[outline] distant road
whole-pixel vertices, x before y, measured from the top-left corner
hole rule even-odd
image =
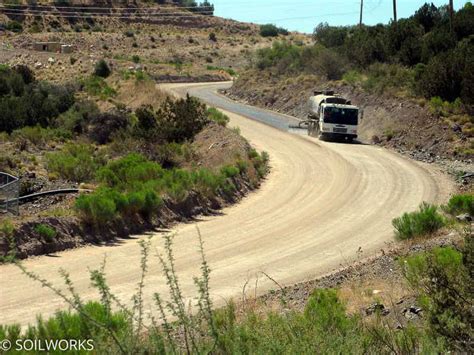
[[[211,278],[212,296],[219,305],[227,298],[240,298],[245,281],[250,281],[247,287],[254,288],[258,276],[258,291],[263,292],[276,286],[261,274],[266,273],[283,285],[314,278],[356,258],[360,246],[365,256],[384,248],[386,243],[393,240],[392,219],[403,212],[413,210],[423,201],[439,202],[445,200],[453,188],[449,179],[430,166],[418,164],[379,147],[321,142],[315,139],[285,132],[287,125],[293,121],[290,117],[239,104],[215,94],[215,90],[224,84],[177,85],[164,87],[182,95],[189,87],[190,93],[224,109],[231,119],[230,126],[238,126],[243,134],[257,149],[267,151],[271,158],[271,172],[259,190],[252,193],[237,205],[224,209],[222,216],[202,217],[198,223],[204,239],[206,256],[212,270]],[[139,250],[136,240],[124,240],[111,247],[91,246],[60,253],[54,257],[39,257],[24,261],[26,267],[59,286],[64,285],[57,271],[62,268],[69,272],[78,292],[87,299],[98,298],[97,292],[90,287],[88,268],[98,268],[106,253],[108,282],[112,290],[124,301],[130,300],[139,278]],[[65,304],[49,291],[29,280],[13,265],[0,266],[0,322],[4,324],[16,322],[23,324],[34,321],[37,314],[49,315]],[[199,274],[199,257],[195,223],[179,225],[174,229],[176,265],[185,296],[191,298],[196,295],[192,277]],[[166,295],[166,286],[156,258],[152,256],[145,294],[149,305],[152,293],[158,291]],[[158,250],[162,250],[160,234],[154,234],[153,243]]]

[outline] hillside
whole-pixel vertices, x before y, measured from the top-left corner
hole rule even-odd
[[[230,92],[231,97],[243,100],[249,103],[306,118],[308,113],[306,102],[315,90],[332,89],[342,94],[365,110],[360,137],[365,142],[385,145],[410,154],[418,159],[431,162],[443,158],[471,163],[474,156],[474,109],[472,97],[474,79],[474,7],[470,3],[454,14],[451,30],[448,8],[425,4],[413,16],[388,25],[332,27],[321,23],[315,30],[312,45],[303,46],[293,41],[283,41],[256,52],[253,68],[241,75]]]
[[[0,62],[12,64],[25,64],[35,69],[38,78],[53,81],[63,81],[90,73],[96,60],[105,58],[117,73],[138,68],[161,81],[180,81],[199,80],[204,81],[229,79],[248,65],[253,50],[270,45],[273,39],[265,39],[258,35],[258,26],[219,18],[185,8],[168,5],[156,5],[140,1],[126,7],[120,2],[114,2],[111,7],[101,10],[102,2],[87,2],[96,7],[66,8],[51,5],[41,8],[30,6],[16,7],[15,13],[0,6],[0,32],[3,28],[1,43]],[[33,50],[36,42],[57,42],[72,46],[72,52],[68,54]]]

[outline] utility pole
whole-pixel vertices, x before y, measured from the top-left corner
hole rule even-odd
[[[450,0],[449,3],[450,22],[450,27],[451,31],[453,30],[453,26],[454,10],[454,0]]]
[[[394,20],[395,25],[397,22],[397,7],[396,0],[393,0],[393,4]]]
[[[363,17],[363,0],[361,0],[360,13],[360,18],[359,27],[362,27]]]

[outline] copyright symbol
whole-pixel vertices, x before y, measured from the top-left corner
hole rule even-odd
[[[9,340],[5,339],[5,340],[0,341],[0,351],[5,351],[5,352],[10,350],[11,348],[11,342]]]

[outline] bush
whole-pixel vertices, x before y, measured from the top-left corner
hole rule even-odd
[[[61,151],[47,154],[47,168],[49,172],[53,172],[59,174],[62,178],[80,183],[90,181],[93,179],[98,169],[103,163],[102,159],[95,155],[94,148],[93,146],[82,144],[66,144]]]
[[[209,119],[206,113],[206,106],[197,99],[188,95],[185,99],[174,100],[169,97],[156,112],[150,107],[144,107],[136,112],[139,122],[137,126],[137,135],[143,135],[147,138],[154,137],[162,140],[166,142],[175,142],[179,143],[193,138],[198,133],[209,123]]]
[[[343,45],[346,39],[348,33],[348,29],[344,27],[337,27],[329,26],[328,23],[320,23],[314,30],[313,39],[318,42],[329,48],[335,47],[339,47]]]
[[[5,131],[10,133],[14,130],[27,126],[34,126],[38,125],[46,127],[52,124],[53,119],[70,108],[74,103],[74,89],[69,86],[65,86],[53,85],[42,81],[37,82],[26,67],[18,67],[14,70],[6,66],[0,66],[0,113],[0,131]]]
[[[48,242],[52,242],[57,235],[57,231],[53,228],[47,225],[43,224],[37,224],[34,229],[37,234],[43,238]]]
[[[106,78],[111,75],[111,70],[109,66],[105,60],[103,59],[102,59],[98,61],[95,66],[94,75],[99,77]]]
[[[439,214],[436,206],[426,203],[422,203],[420,206],[418,211],[409,213],[405,213],[400,217],[393,219],[392,224],[396,231],[396,236],[402,240],[409,239],[420,236],[431,235],[445,225],[445,221],[442,215]]]
[[[217,37],[215,33],[213,32],[212,31],[209,35],[209,40],[213,42],[217,42]]]
[[[249,158],[254,166],[257,172],[258,177],[261,178],[267,175],[269,168],[268,164],[269,160],[269,156],[267,152],[263,151],[260,155],[256,150],[252,149],[249,153]]]
[[[472,295],[474,252],[474,238],[467,236],[462,251],[458,251],[451,247],[436,248],[432,251],[402,259],[402,266],[405,277],[418,293],[430,328],[436,338],[443,338],[454,352],[469,352],[468,348],[472,347],[473,322],[472,315]]]
[[[99,144],[105,144],[111,142],[111,136],[118,131],[126,129],[129,125],[129,118],[127,114],[120,111],[116,110],[98,114],[92,117],[90,121],[90,125],[88,129],[89,133],[89,137],[95,142]]]
[[[302,69],[301,62],[301,49],[298,47],[287,42],[274,42],[271,48],[264,48],[257,51],[257,67],[262,70],[266,68],[275,67],[281,73],[286,73]]]
[[[210,120],[211,120],[224,127],[226,127],[230,120],[229,117],[217,109],[212,107],[207,109],[207,114]]]
[[[235,166],[225,166],[221,168],[221,174],[227,178],[232,178],[240,174],[239,168]]]
[[[266,24],[260,26],[260,35],[263,37],[276,37],[280,34],[284,35],[288,35],[288,31],[284,28],[280,28],[272,24]]]
[[[111,334],[102,325],[107,324],[110,330],[119,334],[126,334],[130,329],[130,325],[126,314],[122,311],[112,312],[106,305],[96,302],[88,302],[81,305],[81,312],[63,311],[59,311],[53,316],[45,320],[39,316],[35,324],[28,327],[27,335],[22,340],[29,339],[55,340],[60,339],[94,339],[94,342],[88,341],[83,343],[85,349],[89,348],[94,349],[96,344],[99,343],[99,339],[105,339]],[[7,339],[7,332],[11,336],[15,332],[14,327],[4,327],[0,329],[0,334],[3,339]],[[104,344],[103,351],[109,347]],[[16,337],[20,334],[16,332]]]
[[[19,74],[22,78],[24,85],[28,85],[36,81],[34,73],[28,66],[19,64],[21,65],[16,65],[14,68],[15,72]]]
[[[135,55],[132,56],[132,61],[135,63],[140,63],[141,60],[140,57],[141,56]]]
[[[287,42],[274,42],[271,48],[265,48],[257,51],[257,68],[261,69],[274,68],[278,74],[297,74],[303,72],[310,74],[317,74],[324,76],[330,80],[337,80],[341,78],[347,67],[346,61],[337,53],[318,45],[303,47],[299,47]]]
[[[58,116],[54,121],[53,124],[56,127],[60,127],[65,130],[73,133],[80,134],[86,132],[89,123],[91,119],[100,113],[99,109],[94,101],[87,100],[83,101],[77,102],[67,111]]]
[[[121,198],[123,196],[116,196],[112,194],[113,190],[102,189],[95,192],[95,193],[88,195],[82,195],[77,198],[75,202],[75,207],[83,221],[87,224],[97,226],[103,226],[110,222],[115,218],[117,211],[117,201],[122,201],[125,203]]]
[[[6,29],[13,32],[21,32],[23,31],[23,27],[21,23],[17,21],[13,20],[14,21],[9,21],[6,26]]]
[[[94,96],[98,96],[101,100],[105,100],[110,97],[116,96],[117,92],[111,87],[107,83],[102,77],[94,75],[90,76],[90,77],[83,79],[81,83],[84,89],[89,95]]]
[[[152,180],[163,178],[165,171],[159,164],[149,161],[141,155],[133,153],[117,160],[111,161],[104,167],[97,172],[97,180],[103,183],[110,187],[118,187],[123,190],[126,190],[127,186],[133,186],[133,184],[138,182],[143,183]]]
[[[352,86],[356,86],[361,83],[363,82],[363,75],[359,72],[355,70],[349,70],[343,75],[342,80],[346,83]]]
[[[474,195],[470,194],[466,194],[464,195],[456,195],[451,198],[448,203],[444,208],[446,212],[454,216],[465,213],[469,214],[470,216],[474,216]]]
[[[374,63],[367,69],[367,79],[362,82],[362,87],[367,91],[380,94],[392,89],[397,92],[403,89],[411,91],[414,86],[415,78],[414,70],[396,64]]]
[[[69,131],[62,129],[41,128],[39,125],[34,127],[23,127],[22,129],[16,130],[11,134],[12,139],[16,141],[27,140],[33,144],[37,146],[41,146],[52,140],[64,141],[72,138],[72,135]]]

